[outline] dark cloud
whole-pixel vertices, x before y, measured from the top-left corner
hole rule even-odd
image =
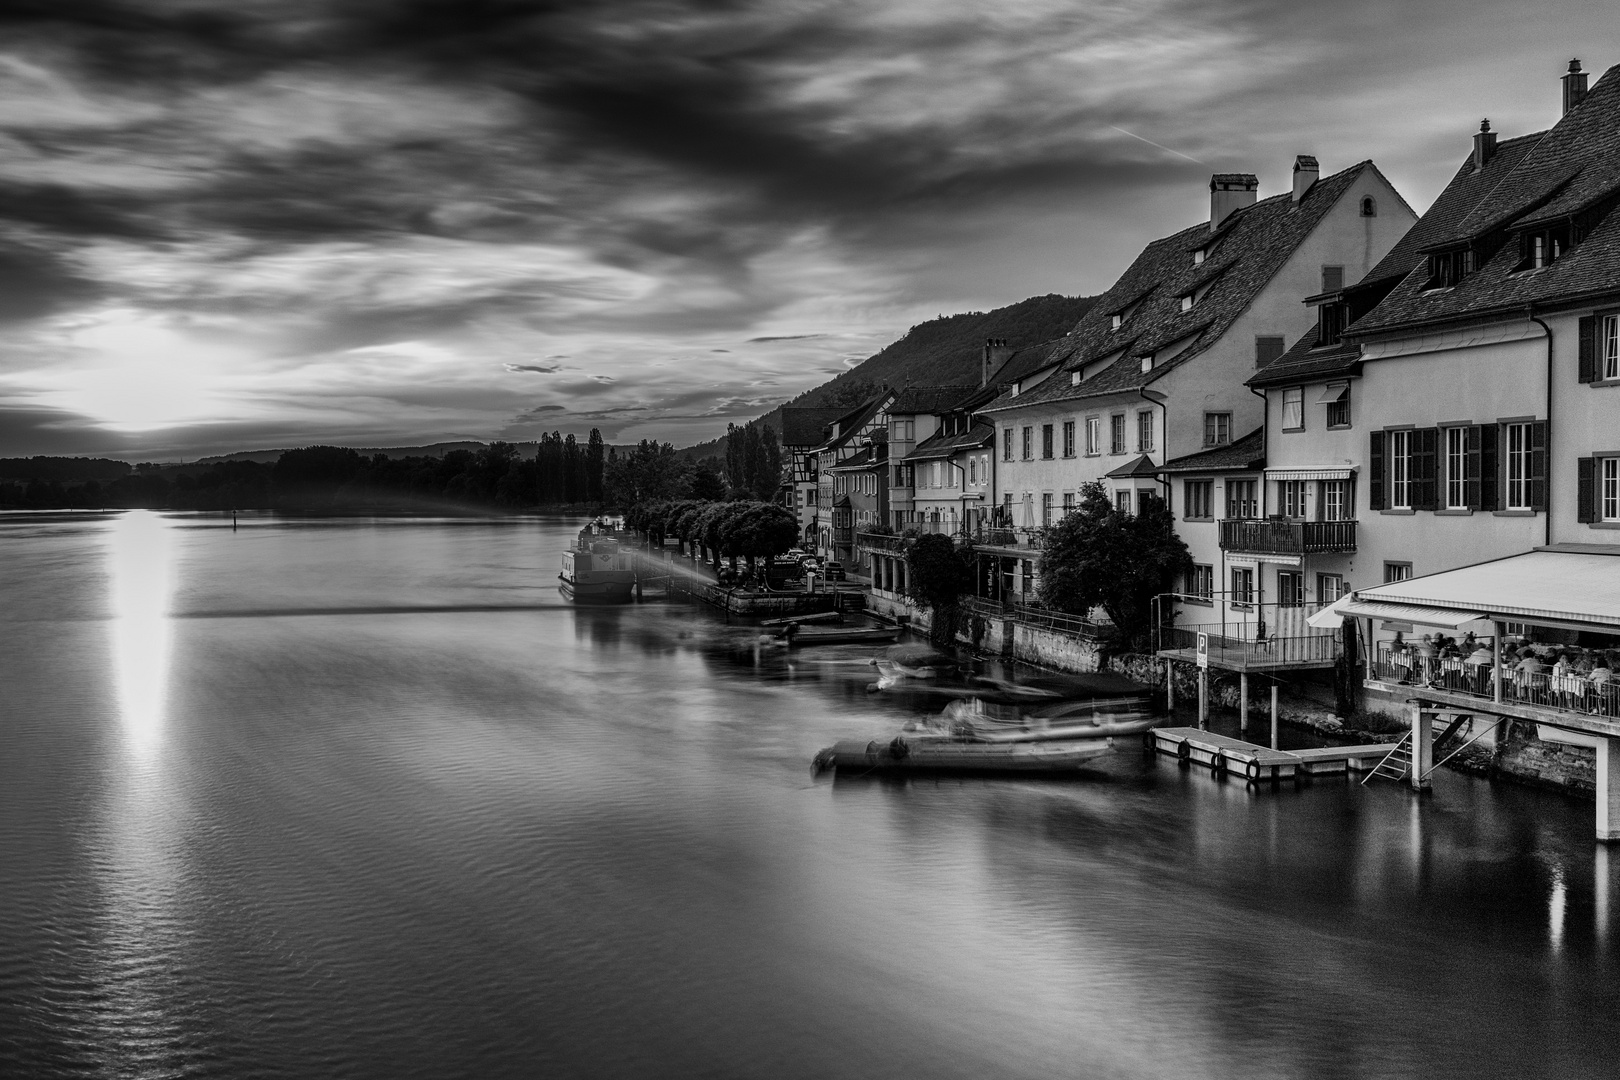
[[[514,364],[508,363],[503,365],[508,371],[515,372],[552,373],[562,370],[562,365],[558,363],[536,364]]]

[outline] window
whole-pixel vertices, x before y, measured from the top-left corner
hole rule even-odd
[[[1085,453],[1089,456],[1095,456],[1101,454],[1100,443],[1101,438],[1100,431],[1100,418],[1095,416],[1086,418],[1086,442]]]
[[[1254,571],[1252,567],[1233,567],[1230,571],[1231,580],[1230,593],[1233,604],[1238,605],[1250,605],[1254,603]]]
[[[1231,413],[1204,413],[1205,428],[1204,445],[1210,447],[1228,444],[1231,440]]]
[[[1570,233],[1567,226],[1562,225],[1557,227],[1528,233],[1522,237],[1522,258],[1515,271],[1529,270],[1545,267],[1563,256],[1570,246]]]
[[[1180,297],[1180,311],[1185,312],[1191,310],[1195,302],[1195,294],[1188,294]]]
[[[1263,368],[1281,357],[1285,351],[1286,346],[1285,339],[1280,336],[1257,336],[1256,341],[1256,368]]]
[[[1050,424],[1044,424],[1041,430],[1041,455],[1043,459],[1050,459],[1054,457],[1054,426]]]
[[[1065,518],[1075,510],[1075,493],[1066,491],[1063,495],[1062,507]]]
[[[1114,313],[1111,317],[1111,330],[1117,330],[1121,327],[1124,320],[1124,313]]]
[[[1282,428],[1286,431],[1298,431],[1304,429],[1303,412],[1303,396],[1304,392],[1302,387],[1284,388],[1282,400]]]
[[[1326,409],[1325,423],[1328,428],[1348,428],[1351,424],[1350,401],[1350,385],[1346,384],[1330,385],[1325,395]]]
[[[1339,343],[1346,320],[1346,308],[1342,303],[1325,302],[1318,306],[1318,327],[1315,347],[1324,347]]]
[[[1303,520],[1306,516],[1306,498],[1307,482],[1302,480],[1287,480],[1279,482],[1279,492],[1283,516],[1288,519]]]
[[[1003,429],[1003,460],[1008,461],[1013,461],[1014,441],[1014,434],[1011,428]]]
[[[1389,509],[1412,509],[1412,454],[1413,432],[1409,430],[1389,431],[1389,451],[1390,486]]]
[[[1050,526],[1053,522],[1054,497],[1052,493],[1048,492],[1041,495],[1041,524],[1044,526]]]
[[[1384,580],[1385,584],[1409,580],[1412,576],[1412,564],[1403,562],[1384,562]]]
[[[1010,492],[1005,492],[1003,496],[1003,509],[1006,522],[1010,525],[1013,519],[1013,494]]]
[[[1117,455],[1126,453],[1126,423],[1124,414],[1115,414],[1110,417],[1110,453]]]
[[[1033,432],[1034,430],[1032,426],[1024,426],[1022,429],[1022,460],[1033,460],[1034,455],[1033,444]]]
[[[1076,447],[1075,440],[1075,424],[1073,420],[1062,423],[1062,453],[1065,458],[1071,458],[1075,456]]]
[[[914,439],[915,427],[915,420],[891,420],[891,438],[898,441],[910,441]]]
[[[1606,522],[1620,521],[1620,458],[1608,457],[1600,459],[1601,495],[1601,519]]]
[[[1225,485],[1227,502],[1226,515],[1227,519],[1248,519],[1258,517],[1257,484],[1256,480],[1228,480]]]
[[[1304,605],[1303,573],[1298,571],[1277,571],[1278,605],[1284,607],[1298,607]]]
[[[1530,509],[1530,477],[1531,455],[1528,423],[1510,423],[1505,426],[1505,509]]]
[[[1599,378],[1606,380],[1620,379],[1620,315],[1611,314],[1603,317],[1599,342]]]
[[[1342,598],[1345,594],[1345,587],[1342,575],[1319,573],[1317,577],[1317,599],[1319,603],[1327,604]]]
[[[1360,216],[1365,217],[1377,217],[1377,208],[1375,199],[1370,196],[1366,196],[1361,200],[1360,209]]]
[[[1452,251],[1438,253],[1430,256],[1430,277],[1423,288],[1427,289],[1447,288],[1455,285],[1475,269],[1475,257],[1472,249],[1458,249]]]
[[[1350,519],[1349,482],[1345,480],[1323,481],[1322,488],[1322,521],[1341,521]]]
[[[1213,480],[1187,480],[1184,486],[1184,500],[1183,515],[1184,519],[1213,519]]]
[[[1150,489],[1138,489],[1136,500],[1137,512],[1139,515],[1147,512],[1150,500],[1156,497],[1156,492]]]
[[[978,473],[977,471],[978,461],[977,457],[970,457],[968,461],[968,476],[967,481],[970,486],[975,486],[978,482]]]
[[[1116,508],[1119,513],[1127,515],[1131,514],[1131,492],[1127,490],[1122,490],[1115,493]]]
[[[942,486],[942,462],[936,461],[931,463],[931,487],[938,488]]]
[[[1464,427],[1450,427],[1444,429],[1445,449],[1445,495],[1444,504],[1447,509],[1467,509],[1469,505],[1467,487],[1467,453],[1468,429]]]
[[[1344,286],[1344,267],[1340,265],[1322,265],[1321,270],[1321,292],[1325,293],[1341,291]]]
[[[1214,595],[1213,580],[1214,570],[1213,565],[1195,564],[1188,576],[1186,592],[1192,596],[1207,601],[1211,601]]]
[[[1143,453],[1148,453],[1154,451],[1154,415],[1152,410],[1140,410],[1137,415],[1137,451]]]

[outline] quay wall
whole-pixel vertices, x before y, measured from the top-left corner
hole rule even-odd
[[[1009,659],[1061,672],[1078,673],[1109,670],[1162,690],[1169,677],[1178,703],[1197,701],[1199,677],[1196,664],[1139,654],[1108,654],[1096,641],[1063,632],[1021,625],[1011,618],[984,617],[961,612],[954,633],[956,643],[986,657]],[[1577,798],[1596,798],[1596,760],[1593,748],[1541,739],[1534,724],[1507,720],[1446,762],[1447,768],[1566,793]],[[1367,699],[1364,709],[1349,717],[1336,716],[1332,684],[1298,676],[1279,681],[1279,722],[1311,729],[1331,739],[1357,744],[1398,740],[1409,725],[1404,701]],[[933,614],[895,595],[873,590],[868,605],[876,614],[907,623],[920,633],[932,633]],[[1209,674],[1210,707],[1239,711],[1242,686],[1238,673],[1212,670]],[[1269,722],[1271,678],[1253,673],[1249,680],[1250,724],[1262,730]],[[1478,729],[1466,729],[1455,739],[1467,741]],[[1440,747],[1440,758],[1451,752],[1452,746]]]

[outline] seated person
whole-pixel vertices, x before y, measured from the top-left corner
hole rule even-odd
[[[1488,667],[1494,665],[1494,657],[1491,650],[1480,644],[1465,659],[1464,664],[1471,666],[1484,666]]]
[[[1602,684],[1613,680],[1613,672],[1606,658],[1599,657],[1592,668],[1589,677],[1593,683]]]
[[[1522,652],[1521,657],[1515,667],[1517,671],[1526,674],[1540,674],[1546,672],[1546,666],[1533,651],[1527,649]]]

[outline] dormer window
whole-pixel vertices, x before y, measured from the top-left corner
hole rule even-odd
[[[1202,265],[1205,261],[1207,256],[1206,250],[1202,248],[1194,251],[1193,256],[1193,262],[1194,266]]]
[[[1431,254],[1429,262],[1430,277],[1424,288],[1428,290],[1452,287],[1475,270],[1475,256],[1471,248]]]
[[[1346,319],[1345,305],[1340,303],[1323,303],[1318,310],[1318,319],[1317,348],[1339,344]]]
[[[1195,302],[1195,297],[1193,294],[1183,295],[1180,299],[1180,311],[1185,312],[1191,310]]]
[[[1560,226],[1526,233],[1522,238],[1522,257],[1520,263],[1515,267],[1516,271],[1538,269],[1549,265],[1564,255],[1570,246],[1570,230],[1565,224]]]
[[[1120,329],[1123,323],[1125,316],[1123,312],[1116,312],[1111,317],[1111,329],[1116,330]]]

